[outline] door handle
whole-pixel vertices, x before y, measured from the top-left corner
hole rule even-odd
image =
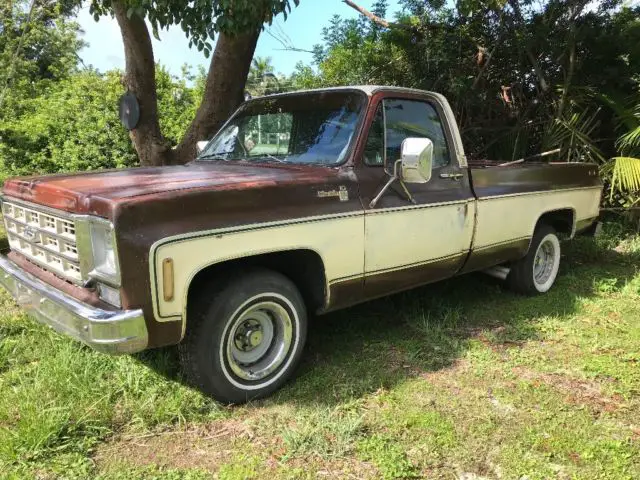
[[[461,179],[464,175],[461,173],[442,173],[438,176],[440,176],[440,178],[448,178],[453,180],[457,180]]]

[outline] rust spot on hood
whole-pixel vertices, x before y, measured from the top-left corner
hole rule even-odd
[[[319,183],[338,178],[340,169],[316,166],[300,165],[251,164],[243,162],[215,162],[196,162],[183,166],[152,167],[82,173],[27,177],[10,179],[5,182],[3,193],[8,196],[74,213],[89,214],[111,217],[114,209],[134,198],[145,196],[164,195],[173,191],[232,190],[253,189],[275,185]]]

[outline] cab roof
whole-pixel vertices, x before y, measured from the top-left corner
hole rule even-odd
[[[287,92],[264,95],[269,97],[282,96],[294,94],[307,93],[325,92],[340,91],[357,90],[365,93],[368,97],[379,91],[388,91],[414,93],[436,93],[423,90],[403,87],[379,85],[355,85],[353,86],[345,86],[329,87],[313,89],[294,90]],[[253,97],[256,98],[263,98],[261,97]]]

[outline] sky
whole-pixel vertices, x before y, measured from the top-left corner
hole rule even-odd
[[[272,27],[268,27],[261,33],[255,56],[271,57],[276,71],[285,74],[291,74],[299,60],[309,65],[312,61],[312,54],[303,52],[283,51],[283,45],[269,33],[279,37],[288,36],[293,46],[305,50],[311,50],[314,45],[321,42],[321,32],[335,13],[343,17],[354,17],[359,14],[340,0],[301,0],[299,6],[294,8],[285,22],[281,14],[277,17]],[[87,6],[80,11],[77,19],[84,33],[83,38],[89,44],[79,53],[85,65],[91,65],[101,71],[116,68],[124,69],[125,64],[123,47],[119,28],[115,19],[108,17],[101,17],[99,22],[95,22]],[[174,74],[179,74],[182,65],[186,63],[192,66],[203,65],[208,68],[209,62],[196,48],[188,49],[188,41],[179,26],[160,31],[161,42],[153,39],[155,60],[166,66]],[[399,9],[397,0],[389,0],[390,7],[386,18],[391,18]],[[357,4],[369,9],[374,0],[361,0]]]

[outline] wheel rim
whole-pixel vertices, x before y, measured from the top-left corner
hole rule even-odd
[[[548,283],[554,273],[557,255],[556,246],[550,239],[544,239],[538,247],[534,261],[534,272],[533,270],[534,281],[538,287],[544,286]]]
[[[293,334],[292,319],[288,310],[278,303],[271,301],[262,301],[249,306],[239,313],[230,328],[226,346],[226,359],[232,372],[241,379],[247,381],[255,381],[263,379],[278,369],[286,358],[291,347]]]

